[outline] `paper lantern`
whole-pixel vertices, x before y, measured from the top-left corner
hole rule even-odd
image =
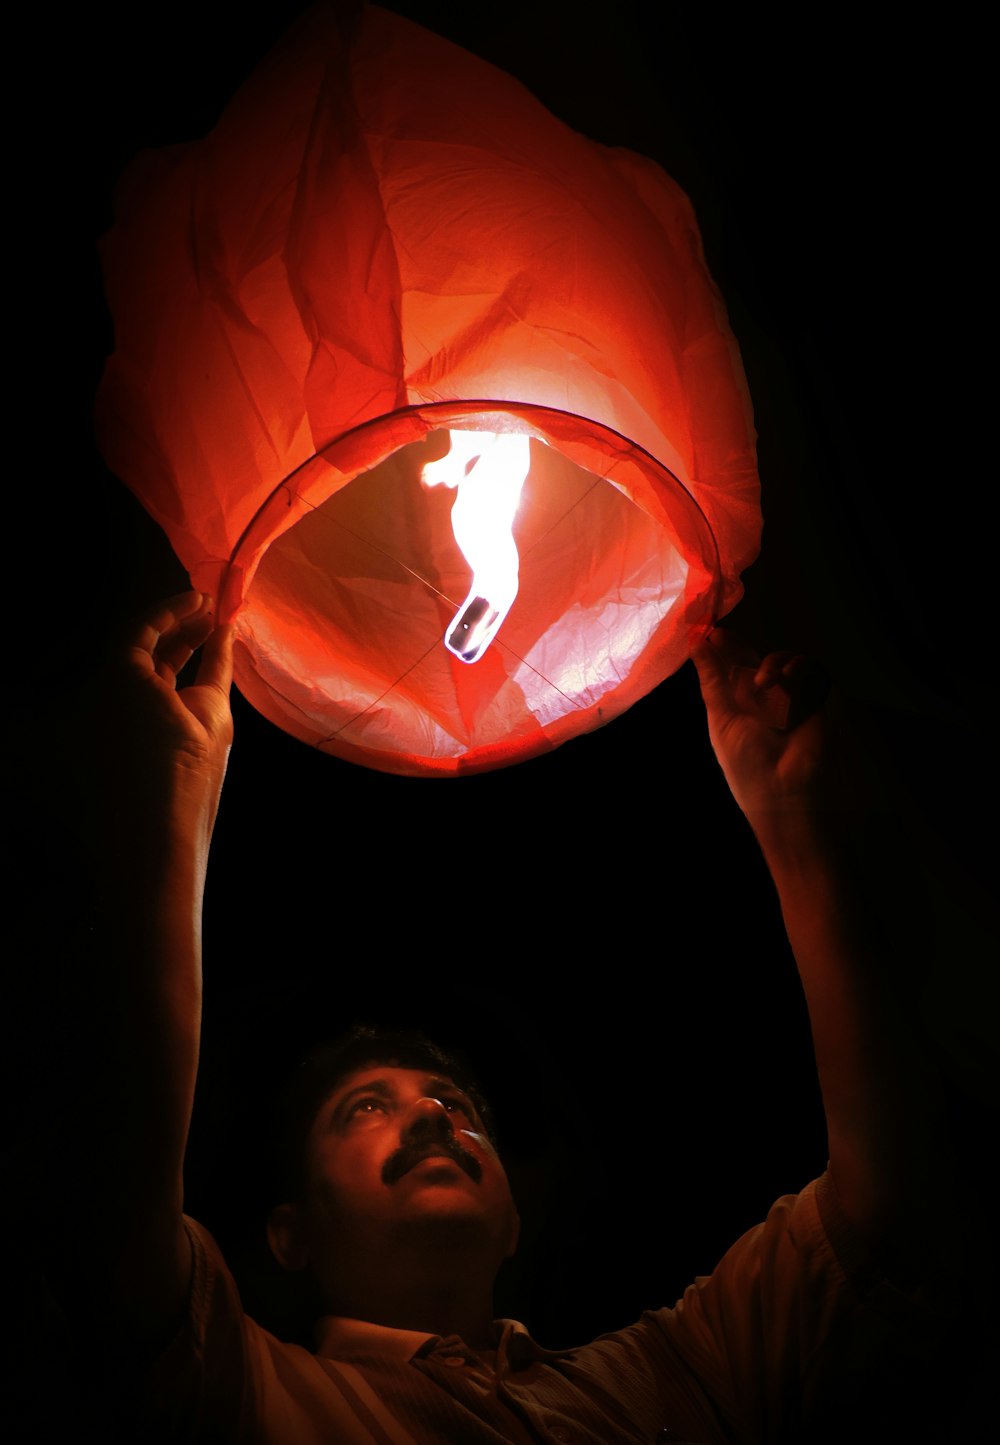
[[[103,259],[116,342],[98,393],[98,431],[106,460],[163,527],[196,587],[213,593],[237,626],[236,680],[245,697],[282,729],[327,752],[389,773],[450,775],[516,763],[613,719],[683,663],[692,645],[741,595],[740,574],[758,550],[760,522],[753,425],[742,367],[686,196],[653,161],[591,142],[556,119],[516,80],[436,35],[373,5],[344,33],[331,6],[308,11],[243,86],[204,141],[137,156],[121,181]],[[495,642],[469,667],[441,641],[470,582],[450,524],[451,493],[420,485],[421,466],[442,451],[447,430],[526,435],[532,462],[515,523],[521,588]]]

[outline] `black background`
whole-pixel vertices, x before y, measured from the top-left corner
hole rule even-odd
[[[260,1122],[266,1098],[306,1044],[358,1018],[406,1019],[474,1055],[493,1094],[526,1224],[524,1252],[501,1286],[500,1310],[522,1316],[546,1345],[571,1344],[673,1298],[781,1193],[798,1189],[824,1166],[825,1142],[804,1006],[768,876],[712,759],[690,664],[611,726],[515,769],[454,781],[394,779],[328,758],[285,736],[235,696],[236,739],[212,856],[207,904],[204,1050],[187,1176],[188,1208],[217,1234],[264,1322],[284,1323],[282,1297],[259,1245],[268,1200]],[[970,1172],[980,1169],[996,1099],[990,857],[980,837],[992,805],[993,556],[988,509],[996,465],[977,433],[992,410],[981,354],[991,338],[979,310],[990,272],[975,60],[983,35],[876,23],[857,6],[783,19],[754,7],[608,5],[599,23],[576,5],[516,2],[499,8],[433,3],[392,6],[516,74],[562,119],[595,139],[653,155],[689,192],[740,344],[756,410],[765,532],[731,625],[760,648],[797,646],[820,659],[857,722],[867,801],[858,852],[953,1094]],[[93,394],[112,336],[102,300],[95,242],[111,222],[113,181],[138,148],[198,138],[299,6],[181,3],[166,10],[89,11],[61,30],[59,68],[37,90],[61,121],[25,185],[41,311],[23,346],[33,402],[21,523],[31,579],[16,687],[23,726],[87,673],[121,618],[185,581],[162,539],[98,456],[90,434]],[[57,856],[45,878],[29,877],[27,1016],[8,1049],[14,1079],[38,1047],[60,978],[50,931],[73,906]],[[448,880],[467,873],[480,831],[506,818],[529,844],[505,854],[462,906],[450,905]]]

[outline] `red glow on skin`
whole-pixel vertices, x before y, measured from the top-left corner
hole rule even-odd
[[[320,1109],[309,1136],[311,1192],[320,1206],[344,1223],[349,1218],[391,1231],[418,1217],[440,1217],[482,1228],[486,1237],[496,1238],[513,1209],[506,1175],[471,1099],[449,1080],[421,1071],[381,1065],[352,1074]]]

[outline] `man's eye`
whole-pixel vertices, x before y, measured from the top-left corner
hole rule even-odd
[[[385,1110],[385,1105],[383,1100],[374,1096],[361,1098],[352,1103],[347,1114],[347,1118],[358,1116],[367,1116]]]
[[[467,1119],[471,1121],[474,1120],[474,1113],[471,1106],[467,1101],[460,1097],[449,1097],[445,1096],[439,1100],[443,1107],[450,1113],[458,1112],[464,1114]]]

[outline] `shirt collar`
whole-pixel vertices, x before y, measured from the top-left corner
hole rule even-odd
[[[408,1363],[429,1346],[440,1343],[442,1337],[429,1333],[398,1329],[346,1317],[324,1316],[318,1322],[316,1332],[318,1355],[334,1358],[360,1354],[378,1354],[401,1363]],[[515,1370],[531,1362],[565,1358],[572,1351],[553,1351],[542,1348],[533,1340],[525,1326],[517,1320],[499,1319],[494,1322],[498,1362],[507,1361]]]
[[[529,1363],[546,1361],[565,1358],[574,1352],[570,1350],[548,1350],[538,1345],[530,1335],[526,1327],[518,1321],[509,1319],[499,1319],[494,1322],[498,1353],[498,1359],[505,1358],[513,1368],[520,1368]]]

